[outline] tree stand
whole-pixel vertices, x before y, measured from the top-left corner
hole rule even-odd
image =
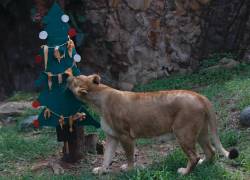
[[[75,127],[76,138],[70,141],[64,141],[63,152],[63,154],[62,161],[70,163],[74,163],[78,161],[79,160],[84,157],[85,152],[84,141],[85,143],[84,132],[84,128],[82,127],[77,127],[76,129]]]
[[[87,152],[89,153],[96,154],[96,153],[101,154],[103,153],[103,148],[101,144],[99,143],[98,142],[98,138],[96,134],[91,134],[85,135],[84,132],[84,127],[81,126],[76,128],[75,129],[76,138],[74,140],[70,141],[64,141],[62,162],[63,161],[69,163],[73,163],[77,162],[81,159],[84,158]]]
[[[70,143],[67,141],[64,142],[63,151],[63,156],[61,160],[51,158],[47,160],[44,160],[33,165],[31,168],[32,171],[37,171],[45,168],[49,168],[53,170],[54,174],[62,174],[64,173],[64,169],[67,169],[71,167],[71,164],[78,162],[83,158],[84,158],[86,153],[94,153],[103,154],[103,146],[102,144],[98,142],[98,138],[96,134],[92,134],[84,135],[84,127],[80,126],[81,127],[76,128],[76,139],[75,141],[71,141]],[[58,129],[57,132],[58,134]]]

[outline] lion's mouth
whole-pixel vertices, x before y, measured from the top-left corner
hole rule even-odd
[[[70,87],[71,87],[72,84],[74,80],[74,77],[71,76],[67,78],[67,86]]]

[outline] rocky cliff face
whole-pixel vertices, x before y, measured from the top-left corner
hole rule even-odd
[[[122,89],[132,89],[135,84],[145,83],[153,79],[169,76],[173,73],[187,73],[192,71],[199,66],[199,60],[211,53],[222,52],[229,52],[238,53],[247,60],[250,60],[250,38],[249,34],[250,26],[250,0],[244,0],[151,0],[79,0],[75,1],[63,0],[59,0],[60,3],[73,18],[72,25],[81,31],[87,33],[84,43],[78,47],[78,51],[81,53],[84,60],[80,66],[83,73],[87,74],[98,72],[102,75],[104,81]],[[37,35],[39,31],[39,24],[34,22],[34,16],[32,16],[32,7],[39,5],[40,15],[44,14],[52,1],[28,0],[22,3],[17,0],[4,0],[0,6],[1,32],[0,36],[2,41],[0,56],[1,60],[0,73],[0,94],[2,95],[11,90],[25,90],[32,89],[34,80],[42,69],[34,65],[33,60],[41,42],[39,42]]]
[[[119,88],[126,89],[130,89],[136,84],[145,83],[153,79],[159,78],[170,75],[175,72],[184,73],[190,72],[198,67],[201,58],[211,53],[222,52],[245,53],[244,49],[248,43],[247,22],[249,22],[249,1],[243,0],[220,0],[216,1],[202,0],[177,1],[161,0],[111,0],[109,1],[104,0],[100,1],[86,1],[86,12],[87,18],[93,28],[89,33],[95,32],[97,36],[86,43],[90,46],[84,49],[84,53],[89,67],[98,67],[98,70],[108,79],[112,79]]]
[[[86,14],[91,23],[96,30],[98,35],[95,39],[89,41],[90,47],[86,48],[84,53],[87,61],[92,61],[88,64],[96,64],[103,75],[110,79],[114,79],[117,86],[123,89],[131,89],[136,84],[146,83],[150,80],[170,75],[173,72],[187,72],[197,66],[197,58],[194,52],[197,47],[201,31],[201,19],[191,14],[181,16],[175,15],[173,9],[174,5],[174,1],[160,0],[142,0],[104,1],[87,1],[86,6]]]

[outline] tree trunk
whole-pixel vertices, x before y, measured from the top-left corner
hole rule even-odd
[[[85,143],[84,131],[84,127],[78,127],[75,129],[76,133],[76,140],[75,140],[71,142],[64,142],[63,151],[63,156],[62,160],[69,163],[74,163],[78,161],[82,158],[84,157],[85,151],[85,146],[84,141]]]
[[[89,134],[85,136],[84,131],[84,127],[80,126],[75,129],[76,131],[76,136],[77,136],[76,140],[70,143],[64,143],[63,152],[63,156],[62,160],[65,162],[72,163],[74,163],[85,157],[86,152],[93,153],[91,154],[96,154],[97,149],[98,137],[96,134]],[[103,146],[101,145],[98,145],[98,151],[99,153],[103,153],[103,148],[99,148]],[[68,147],[68,152],[67,150]]]

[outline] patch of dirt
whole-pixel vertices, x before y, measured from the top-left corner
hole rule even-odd
[[[232,129],[240,129],[241,127],[239,119],[240,115],[240,112],[236,106],[238,103],[238,102],[237,98],[226,99],[222,96],[224,95],[217,95],[215,100],[220,102],[220,106],[226,107],[226,111],[230,114],[228,114],[228,118],[226,123],[226,127]],[[215,108],[216,113],[216,117],[219,122],[220,120],[219,113]]]
[[[229,112],[230,114],[229,118],[230,116],[230,118],[228,122],[228,124],[229,128],[234,129],[240,129],[241,127],[241,125],[239,119],[240,115],[240,111],[231,111]]]
[[[231,98],[233,99],[229,99],[225,100],[225,104],[222,104],[227,106],[229,107],[228,110],[229,116],[228,116],[229,118],[227,123],[227,127],[231,129],[237,129],[239,130],[243,128],[241,124],[240,123],[240,113],[241,113],[236,107],[236,106],[238,103],[237,99]]]
[[[152,164],[156,157],[163,157],[165,156],[173,149],[174,145],[170,143],[169,145],[168,143],[160,144],[158,143],[154,144],[155,143],[147,145],[140,146],[135,149],[135,156],[136,166],[141,167],[146,167]],[[113,160],[110,169],[111,167],[112,172],[117,173],[115,172],[120,172],[120,167],[124,164],[126,163],[126,157],[125,157],[123,149],[120,147],[119,147]],[[97,167],[102,165],[103,157],[103,155],[98,155],[98,156],[94,158],[91,164],[91,168]]]
[[[40,173],[38,172],[45,169],[53,173],[53,166],[58,166],[55,168],[63,168],[62,172],[76,175],[76,176],[81,174],[83,170],[91,172],[94,167],[101,166],[103,161],[103,155],[87,154],[80,162],[73,164],[64,163],[59,160],[62,156],[62,152],[58,152],[52,157],[50,157],[45,160],[39,160],[31,165],[30,168],[35,172]],[[159,157],[163,157],[167,155],[171,151],[175,148],[176,145],[174,141],[172,142],[164,142],[160,139],[154,139],[152,144],[140,145],[136,147],[135,154],[136,166],[141,167],[147,167],[152,164],[154,160],[159,159]],[[110,169],[113,173],[117,173],[121,171],[120,168],[122,165],[126,163],[126,158],[123,149],[119,146],[113,159]]]

